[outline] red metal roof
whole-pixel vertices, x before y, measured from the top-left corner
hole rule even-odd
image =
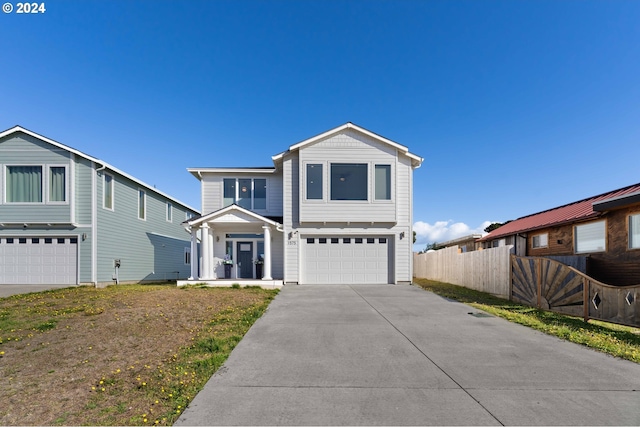
[[[634,193],[640,191],[640,183],[575,202],[538,213],[519,218],[502,226],[483,237],[480,241],[488,241],[518,233],[525,232],[557,225],[576,222],[598,217],[602,212],[593,211],[593,203]]]

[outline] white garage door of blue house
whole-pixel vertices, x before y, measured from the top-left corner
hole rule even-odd
[[[349,236],[326,236],[318,237],[306,236],[301,239],[302,247],[302,283],[307,284],[385,284],[390,283],[390,273],[393,268],[392,263],[390,238],[382,236],[359,237]]]
[[[0,284],[18,284],[22,285],[37,284],[77,284],[77,237],[33,237],[0,237]]]

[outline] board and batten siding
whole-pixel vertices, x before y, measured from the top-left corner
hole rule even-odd
[[[69,152],[52,146],[29,135],[21,133],[17,133],[5,137],[0,142],[0,184],[1,189],[0,206],[0,214],[1,222],[12,223],[71,223],[71,205],[68,201],[71,195],[67,194],[67,201],[63,203],[47,203],[48,166],[66,166],[67,191],[73,183],[71,175],[71,161]],[[33,166],[42,166],[43,184],[42,182],[43,203],[6,203],[6,182],[7,166],[20,166],[18,165]]]
[[[99,283],[112,283],[115,272],[114,260],[119,259],[122,264],[117,274],[120,282],[133,281],[175,280],[188,277],[190,273],[190,266],[184,263],[185,248],[190,248],[190,236],[181,224],[186,218],[186,209],[147,188],[141,187],[136,183],[111,171],[107,170],[97,173],[97,236],[98,240],[97,279]],[[103,208],[103,176],[105,172],[113,177],[113,198],[114,210]],[[146,194],[146,219],[138,219],[138,190],[144,190]],[[172,222],[168,222],[166,218],[167,202],[172,203]]]
[[[267,185],[267,209],[255,209],[253,211],[260,215],[267,216],[282,216],[282,173],[264,174],[231,174],[211,173],[203,172],[201,183],[203,214],[207,214],[218,210],[224,208],[223,189],[223,179],[266,179]]]
[[[397,153],[395,149],[358,132],[347,130],[300,149],[298,178],[301,183],[306,183],[306,165],[310,163],[323,165],[323,200],[306,200],[304,184],[300,186],[298,190],[300,201],[300,222],[384,222],[393,223],[397,222],[396,205],[398,189],[392,184],[398,181],[396,177],[398,172],[396,163]],[[331,200],[331,193],[330,184],[332,163],[366,163],[368,174],[368,201],[359,201]],[[374,169],[376,164],[390,165],[392,188],[390,201],[374,200]]]

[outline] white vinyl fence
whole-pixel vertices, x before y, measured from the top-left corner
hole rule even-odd
[[[466,287],[472,289],[489,293],[508,299],[510,292],[510,255],[513,249],[512,245],[463,253],[458,253],[458,247],[452,247],[428,253],[420,254],[414,253],[414,277],[444,282]]]

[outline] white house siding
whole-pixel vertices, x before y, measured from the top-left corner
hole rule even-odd
[[[304,184],[299,188],[300,202],[300,223],[311,222],[382,222],[393,223],[397,222],[396,213],[397,190],[392,186],[391,201],[374,201],[374,168],[376,164],[386,164],[391,165],[391,183],[396,182],[396,160],[397,154],[395,149],[358,132],[346,130],[338,134],[300,149],[299,160],[300,165],[299,180]],[[330,163],[368,163],[368,201],[330,201]],[[306,201],[304,196],[306,177],[306,163],[319,163],[323,165],[323,200]]]
[[[201,183],[203,214],[207,214],[223,208],[223,181],[225,178],[240,179],[266,179],[267,183],[267,210],[254,209],[253,211],[258,214],[264,216],[282,216],[282,173],[276,173],[269,174],[261,173],[254,174],[248,173],[239,174],[235,173],[224,174],[220,173],[211,173],[203,172]]]
[[[283,248],[285,263],[284,279],[285,283],[297,283],[299,280],[299,235],[294,233],[299,225],[299,157],[298,152],[287,153],[283,159],[283,198],[284,220],[284,231]]]
[[[98,283],[112,283],[115,272],[114,260],[119,259],[121,263],[118,273],[118,279],[123,282],[153,281],[188,278],[191,266],[184,264],[184,250],[190,247],[190,236],[181,224],[186,218],[185,209],[172,201],[172,222],[166,222],[166,198],[128,179],[110,171],[106,170],[99,173],[97,179],[97,211],[98,225],[97,236],[98,242],[97,279]],[[103,208],[103,176],[106,171],[114,178],[114,211]],[[138,219],[138,189],[146,191],[146,220]]]

